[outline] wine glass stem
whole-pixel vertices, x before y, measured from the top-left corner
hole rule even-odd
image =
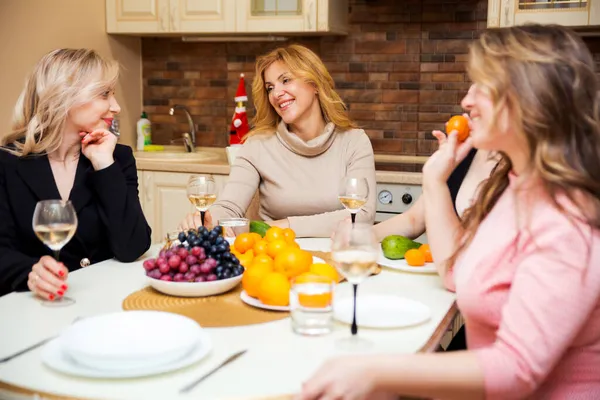
[[[59,256],[60,250],[54,250],[54,257],[56,261],[59,261]]]
[[[201,218],[201,222],[202,226],[204,226],[205,218],[205,211],[200,211]]]
[[[353,284],[353,305],[354,303],[353,312],[353,320],[351,328],[351,331],[352,335],[356,335],[358,330],[356,319],[356,310],[357,290],[358,286],[357,284]]]
[[[356,213],[351,213],[351,218],[352,224],[354,224],[356,219]]]

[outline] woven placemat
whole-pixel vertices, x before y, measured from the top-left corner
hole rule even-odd
[[[125,310],[147,310],[166,311],[182,315],[195,320],[203,327],[220,327],[241,326],[269,322],[282,319],[288,317],[289,312],[273,311],[261,309],[247,305],[239,298],[242,288],[241,284],[229,292],[214,296],[193,298],[172,296],[161,293],[149,286],[131,294],[124,299],[121,307]],[[313,255],[322,259],[327,263],[331,263],[330,253],[315,251],[310,251]],[[380,266],[373,274],[378,274],[381,270]]]

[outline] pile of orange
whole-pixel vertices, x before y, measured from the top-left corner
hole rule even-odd
[[[413,266],[424,266],[426,262],[432,263],[433,261],[432,255],[429,244],[423,244],[417,249],[413,249],[406,251],[404,257],[408,265]]]
[[[231,253],[235,255],[246,269],[242,279],[242,286],[248,295],[258,299],[266,305],[285,306],[289,305],[289,294],[291,286],[291,280],[303,274],[325,276],[338,283],[339,277],[336,270],[328,264],[313,264],[312,254],[302,249],[295,240],[295,232],[288,228],[270,227],[263,238],[258,233],[244,233],[237,236],[231,248]]]

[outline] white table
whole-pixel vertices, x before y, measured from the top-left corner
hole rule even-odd
[[[339,354],[339,346],[335,345],[337,340],[350,336],[349,325],[336,324],[333,333],[318,337],[306,337],[294,334],[291,330],[289,317],[281,320],[268,323],[229,328],[208,328],[214,348],[208,357],[187,368],[162,375],[133,379],[113,380],[77,378],[56,372],[41,363],[41,347],[0,365],[0,388],[20,389],[21,393],[37,393],[64,396],[68,398],[157,399],[200,398],[204,399],[261,398],[296,393],[304,381],[328,358]],[[110,260],[76,271],[70,275],[68,295],[76,299],[76,304],[68,307],[52,308],[42,306],[29,292],[9,294],[0,298],[0,359],[51,335],[57,334],[77,317],[122,311],[122,301],[130,294],[146,286],[142,261],[126,264]],[[385,269],[380,274],[369,278],[359,286],[359,296],[370,293],[400,295],[426,303],[432,309],[432,318],[426,323],[410,328],[387,330],[359,328],[359,335],[374,342],[371,352],[400,353],[414,353],[422,350],[434,334],[438,339],[456,313],[454,293],[446,292],[438,275],[399,272]],[[247,353],[203,382],[187,395],[179,395],[178,389],[198,377],[239,349],[248,349]],[[328,251],[330,240],[326,239],[300,239],[299,243],[303,249]],[[338,288],[340,296],[351,295],[351,286],[343,282]],[[157,253],[157,247],[153,247],[146,257]]]

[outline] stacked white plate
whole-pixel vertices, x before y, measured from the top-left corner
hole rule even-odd
[[[181,315],[155,311],[127,311],[86,318],[77,322],[68,328],[56,339],[47,344],[42,354],[42,359],[46,365],[62,372],[80,376],[103,378],[126,378],[156,374],[182,368],[198,361],[207,355],[212,347],[209,335],[194,321]]]

